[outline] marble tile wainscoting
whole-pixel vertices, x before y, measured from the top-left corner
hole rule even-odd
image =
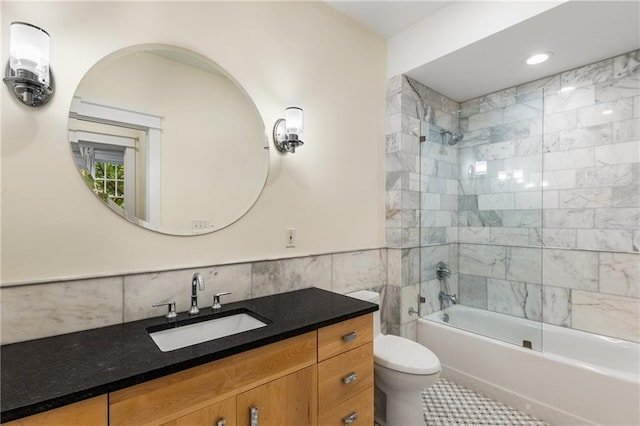
[[[384,293],[387,282],[387,250],[383,248],[283,259],[201,267],[167,271],[10,286],[0,288],[1,318],[0,341],[5,344],[79,331],[163,315],[165,308],[153,308],[151,304],[166,300],[175,300],[178,312],[187,311],[190,305],[190,293],[191,279],[194,272],[203,273],[206,289],[198,294],[200,308],[210,307],[214,292],[231,291],[231,295],[224,297],[227,303],[311,287],[316,287],[344,294],[355,290],[370,289],[383,293],[382,306],[385,306]]]

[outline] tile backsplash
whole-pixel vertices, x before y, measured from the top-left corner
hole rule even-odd
[[[387,249],[372,249],[321,255],[177,270],[89,279],[23,285],[0,288],[1,316],[1,343],[6,344],[117,324],[166,314],[165,307],[153,308],[152,304],[160,301],[175,300],[178,312],[188,311],[190,304],[191,279],[194,272],[200,272],[204,276],[205,290],[198,293],[199,307],[211,307],[214,292],[229,291],[233,294],[224,297],[223,303],[250,299],[310,287],[317,287],[341,293],[364,289],[384,290],[387,280]]]

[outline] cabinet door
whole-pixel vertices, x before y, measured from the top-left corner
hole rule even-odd
[[[317,367],[314,365],[238,395],[237,400],[237,426],[288,426],[316,425],[317,421]],[[252,408],[254,414],[252,419]]]
[[[71,426],[75,425],[80,426],[107,426],[107,395],[97,397],[82,401],[17,420],[7,423],[6,426]]]
[[[236,426],[236,398],[233,397],[199,410],[166,423],[161,426],[216,426],[224,424],[226,426]]]

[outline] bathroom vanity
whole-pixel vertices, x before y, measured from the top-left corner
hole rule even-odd
[[[378,309],[377,305],[318,289],[310,288],[226,305],[221,312],[242,308],[247,309],[270,321],[268,326],[168,352],[161,352],[149,336],[147,329],[168,322],[166,318],[155,318],[92,330],[2,346],[2,422],[13,425],[67,424],[124,425],[310,425],[369,424],[373,424],[373,346],[372,313]],[[178,320],[186,318],[186,314],[180,314]],[[205,309],[203,315],[212,313]]]

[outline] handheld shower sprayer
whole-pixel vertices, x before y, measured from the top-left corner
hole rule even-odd
[[[442,138],[442,142],[444,145],[445,141],[448,145],[455,145],[463,139],[464,135],[461,133],[456,133],[448,131],[441,129],[440,134]]]

